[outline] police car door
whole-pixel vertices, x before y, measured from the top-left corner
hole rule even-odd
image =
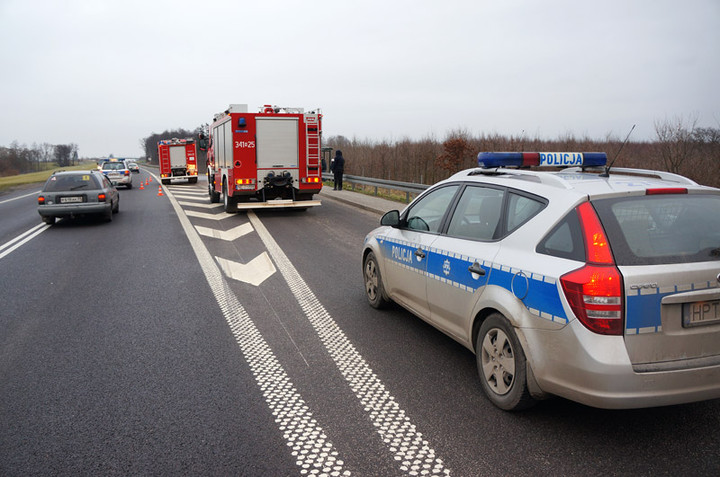
[[[488,281],[492,269],[492,265],[500,247],[498,239],[505,194],[503,189],[477,185],[466,185],[449,220],[446,233],[438,237],[429,253],[427,279],[428,300],[431,312],[431,319],[440,329],[464,342],[471,338],[467,336],[473,308]]]
[[[385,263],[385,282],[386,290],[393,299],[425,319],[429,319],[426,291],[426,276],[428,254],[432,244],[437,238],[448,209],[459,187],[456,183],[445,186],[441,186],[427,193],[413,203],[403,215],[400,227],[390,229],[383,240],[383,256]]]

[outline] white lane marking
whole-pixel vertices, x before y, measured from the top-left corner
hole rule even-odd
[[[34,192],[20,196],[9,199],[8,199],[1,201],[0,200],[0,204],[2,204],[16,200],[35,195],[39,194],[41,191],[39,190]]]
[[[249,223],[245,223],[228,230],[220,230],[199,226],[195,226],[197,232],[201,235],[228,241],[232,241],[253,231],[252,225]]]
[[[215,256],[215,258],[220,266],[227,276],[235,280],[241,281],[258,287],[265,280],[275,273],[276,269],[267,253],[268,252],[264,252],[246,264],[244,264]]]
[[[6,250],[0,254],[0,260],[21,246],[49,228],[51,226],[43,223],[36,226],[25,232],[24,233],[0,246],[0,250],[10,247]],[[13,246],[12,246],[14,242],[18,242]]]
[[[344,377],[370,417],[384,443],[394,455],[395,460],[400,462],[400,469],[410,475],[450,475],[450,470],[445,468],[441,459],[437,458],[434,450],[422,436],[367,363],[313,293],[276,242],[253,211],[248,211],[247,215],[256,231],[265,244],[273,259],[321,340]]]
[[[351,475],[350,471],[344,469],[344,464],[334,446],[316,420],[312,417],[312,413],[280,364],[272,351],[224,279],[221,271],[191,224],[183,210],[172,195],[167,195],[188,238],[209,285],[235,338],[278,425],[288,446],[292,448],[292,453],[301,474],[326,477]]]
[[[182,193],[178,192],[170,190],[170,191],[176,198],[181,199],[199,200],[203,200],[208,203],[208,199],[207,194],[202,194]]]
[[[212,214],[190,210],[184,212],[186,215],[192,217],[208,219],[213,220],[220,220],[235,216],[237,215],[235,214],[222,213],[218,214]]]
[[[221,204],[209,204],[205,202],[197,202],[183,201],[179,201],[179,204],[183,206],[196,207],[207,209],[216,209],[221,208],[224,206]]]

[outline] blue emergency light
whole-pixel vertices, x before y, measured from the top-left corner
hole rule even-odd
[[[602,166],[606,165],[607,159],[606,153],[602,152],[590,152],[586,153],[570,152],[540,153],[516,152],[482,152],[478,154],[478,166],[485,168],[509,167],[551,166],[560,167],[578,166],[583,167]]]

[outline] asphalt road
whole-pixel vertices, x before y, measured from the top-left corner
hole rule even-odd
[[[203,184],[171,186],[159,197],[157,180],[141,190],[136,185],[149,174],[143,169],[132,190],[121,189],[120,211],[109,224],[87,219],[61,221],[49,228],[42,225],[35,209],[34,186],[0,196],[0,476],[53,475],[351,475],[374,476],[419,475],[495,476],[500,475],[720,475],[720,400],[671,407],[623,411],[598,410],[560,399],[547,400],[525,413],[507,413],[494,408],[481,394],[473,354],[398,307],[380,313],[365,303],[359,254],[365,234],[379,223],[379,215],[333,200],[327,193],[322,206],[304,211],[262,211],[229,215],[209,206]],[[222,234],[236,234],[230,241],[219,238]]]

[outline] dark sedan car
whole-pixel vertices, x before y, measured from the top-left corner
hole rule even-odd
[[[107,221],[111,221],[113,213],[119,212],[119,193],[106,176],[96,171],[61,171],[53,174],[46,182],[38,197],[38,212],[46,224],[54,224],[57,217],[73,217],[89,215],[96,215],[102,217]]]

